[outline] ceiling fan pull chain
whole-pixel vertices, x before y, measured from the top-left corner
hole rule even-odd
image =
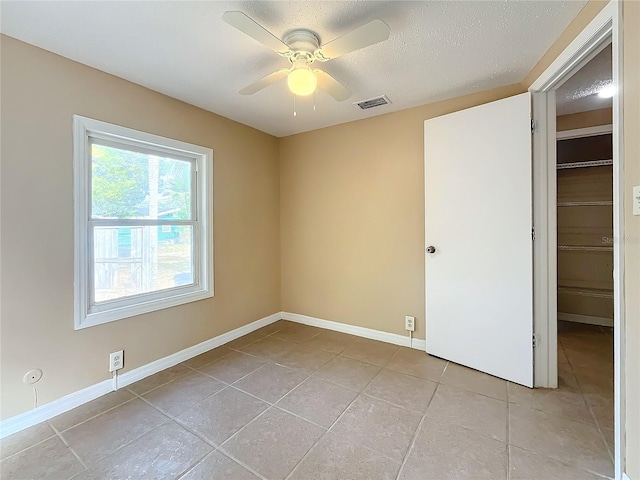
[[[313,98],[313,110],[315,113],[316,109],[316,103],[317,95],[315,90],[314,89]]]
[[[295,117],[297,116],[296,105],[296,96],[294,93],[293,98],[293,116]]]

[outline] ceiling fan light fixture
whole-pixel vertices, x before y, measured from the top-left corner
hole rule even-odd
[[[305,66],[306,67],[300,67],[295,69],[288,74],[287,81],[289,89],[294,95],[301,96],[307,96],[313,93],[317,86],[317,79],[315,74],[311,70],[311,69]]]

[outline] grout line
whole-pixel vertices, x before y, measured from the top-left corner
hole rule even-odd
[[[433,393],[425,409],[425,413],[423,414],[415,433],[411,443],[404,457],[399,471],[397,477],[398,480],[405,466],[410,454],[413,450],[415,443],[424,423],[426,419],[426,413],[430,407],[436,395],[438,389],[441,384],[437,383]],[[445,370],[448,363],[443,370],[443,376]]]
[[[332,429],[340,420],[356,401],[364,391],[379,374],[382,369],[382,367],[379,372],[370,379],[364,387],[354,398],[341,413],[338,417],[326,430],[296,464],[293,468],[285,478],[285,480],[289,480],[292,475],[301,463],[307,458],[310,453],[319,443]],[[386,455],[381,454],[375,450],[371,450],[375,453],[386,458]]]
[[[422,429],[424,423],[426,419],[426,415],[423,414],[418,425],[408,449],[404,456],[399,469],[396,479],[400,479],[403,471],[405,467],[407,461],[413,449],[418,436]],[[434,394],[435,396],[435,391]]]
[[[57,432],[54,428],[54,434],[51,435],[44,439],[32,444],[30,444],[24,448],[0,460],[0,463],[4,462],[9,459],[21,453],[56,437]],[[40,423],[50,423],[48,421],[44,421]],[[63,443],[66,445],[64,439],[62,439]],[[10,436],[4,438],[10,438]],[[15,434],[20,433],[19,431]],[[49,424],[49,426],[53,427]],[[0,471],[1,474],[1,468]],[[38,425],[40,424],[35,424]]]
[[[135,393],[131,392],[135,396],[127,400],[90,417],[60,431],[61,436],[66,432],[78,426],[86,423],[94,419],[115,409],[133,401],[138,397]],[[49,425],[55,430],[53,431],[59,431],[55,428],[54,428],[50,421],[48,421]],[[69,411],[73,411],[73,409]]]
[[[54,431],[58,437],[63,443],[67,448],[75,457],[85,470],[85,471],[89,471],[89,467],[87,465],[78,454],[68,443],[65,438],[61,435],[60,431],[56,428],[49,422],[47,421],[49,425]]]
[[[234,456],[230,453],[225,451],[219,450],[218,451],[219,453],[227,457],[233,461],[237,463],[253,474],[257,477],[262,480],[268,480],[268,479],[244,462]]]
[[[196,461],[190,465],[175,477],[175,480],[179,480],[181,478],[193,469],[202,462],[204,461],[204,459],[211,455],[215,454],[217,451],[216,447],[213,450],[207,453],[201,457]]]

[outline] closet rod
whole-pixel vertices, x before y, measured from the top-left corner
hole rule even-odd
[[[605,159],[603,160],[591,161],[581,162],[563,163],[557,164],[557,170],[569,169],[580,168],[592,167],[605,166],[609,166],[613,164],[613,159]]]

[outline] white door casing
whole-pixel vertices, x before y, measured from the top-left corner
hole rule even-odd
[[[533,311],[531,114],[531,100],[529,92],[519,95],[425,121],[425,247],[435,246],[435,253],[425,253],[426,269],[426,341],[428,353],[529,387],[533,386]]]

